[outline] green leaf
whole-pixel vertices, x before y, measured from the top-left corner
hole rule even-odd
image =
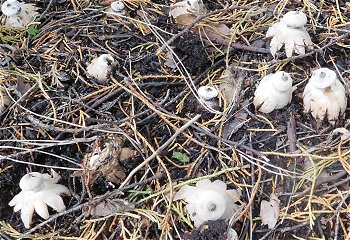
[[[175,159],[179,160],[181,162],[186,163],[190,161],[190,159],[185,153],[181,153],[181,152],[174,151],[172,157]]]
[[[34,38],[38,35],[39,31],[37,28],[31,26],[31,27],[28,28],[27,33]]]

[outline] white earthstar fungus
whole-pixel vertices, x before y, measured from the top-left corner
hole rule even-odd
[[[253,102],[256,109],[260,111],[265,113],[269,113],[276,109],[280,109],[284,107],[291,102],[292,97],[292,93],[294,90],[292,83],[293,81],[289,74],[283,71],[278,71],[274,74],[270,74],[264,77],[260,82],[254,94],[254,98]]]
[[[4,16],[3,16],[1,20],[1,24],[5,25],[7,27],[12,28],[16,28],[25,29],[28,25],[29,23],[33,21],[38,14],[37,10],[39,9],[33,4],[25,3],[21,2],[21,3],[16,0],[6,0],[1,6],[1,10]]]
[[[291,57],[294,52],[298,54],[305,54],[305,46],[310,48],[312,46],[312,42],[310,37],[304,26],[308,22],[305,14],[301,12],[297,11],[291,11],[286,13],[280,21],[272,25],[267,31],[266,36],[268,38],[272,37],[270,45],[270,50],[271,54],[275,57],[277,52],[281,49],[284,44],[285,47],[286,57]]]
[[[195,187],[187,185],[185,185],[175,194],[174,198],[175,202],[177,200],[183,199],[187,202],[186,209],[194,223],[195,227],[198,227],[208,220],[228,219],[232,217],[239,206],[235,202],[239,201],[241,195],[240,191],[236,190],[227,190],[227,187],[225,183],[219,180],[212,182],[208,179],[204,179],[197,182]]]
[[[346,109],[347,104],[347,100],[344,87],[340,81],[339,81],[335,72],[327,68],[321,68],[314,71],[310,79],[303,92],[304,110],[311,113],[314,118],[322,120],[327,116],[328,119],[332,124],[338,119],[339,115],[344,113]]]
[[[199,97],[206,103],[206,104],[212,108],[215,108],[217,104],[217,99],[219,92],[216,88],[209,86],[202,86],[197,89]]]
[[[110,74],[113,66],[115,62],[114,58],[109,54],[103,54],[98,57],[93,59],[89,65],[87,67],[87,71],[90,76],[95,78],[100,81],[106,81]]]
[[[38,172],[34,172],[24,175],[20,181],[20,188],[23,190],[13,198],[9,203],[10,206],[14,206],[14,212],[21,211],[21,218],[23,223],[26,228],[30,228],[34,211],[40,216],[45,219],[49,218],[48,206],[52,208],[58,212],[63,212],[66,208],[62,199],[61,196],[62,195],[70,196],[70,191],[64,186],[57,183],[60,177],[57,173],[52,170],[52,176],[48,174],[42,174]]]
[[[198,94],[203,100],[208,101],[209,101],[216,98],[217,97],[219,93],[218,90],[213,87],[207,86],[202,86],[198,88]]]

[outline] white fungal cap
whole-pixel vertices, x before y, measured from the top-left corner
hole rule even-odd
[[[287,57],[291,57],[294,52],[298,54],[305,54],[305,46],[310,48],[312,46],[312,42],[310,37],[304,26],[306,22],[306,15],[300,12],[289,12],[285,15],[286,17],[281,19],[281,21],[274,24],[270,26],[266,34],[266,38],[272,37],[270,45],[270,51],[274,58],[276,54],[284,45],[286,54]]]
[[[310,82],[316,87],[320,89],[323,89],[329,87],[337,81],[337,77],[335,72],[327,68],[321,68],[314,71],[310,79]]]
[[[99,81],[103,81],[107,80],[108,76],[110,73],[112,69],[112,64],[113,66],[115,62],[113,57],[109,54],[103,54],[98,57],[93,59],[89,65],[87,67],[87,71],[89,75],[99,80]]]
[[[204,179],[197,182],[196,187],[185,185],[174,195],[174,200],[184,199],[188,203],[185,208],[188,213],[190,214],[190,218],[194,221],[194,225],[198,227],[206,221],[210,220],[227,219],[232,217],[234,213],[239,207],[234,203],[239,200],[240,192],[236,190],[227,190],[225,183],[219,180],[212,182],[208,179]]]
[[[217,97],[219,93],[218,90],[213,87],[209,86],[202,86],[198,88],[198,94],[203,100],[208,101],[213,99]]]
[[[290,90],[292,88],[292,84],[293,80],[292,79],[288,73],[283,71],[278,71],[273,75],[273,79],[272,83],[275,89],[281,92],[285,92]]]
[[[256,108],[260,111],[265,113],[269,113],[276,109],[280,109],[284,107],[291,102],[292,97],[292,93],[294,90],[292,83],[293,81],[289,74],[283,71],[279,71],[274,74],[267,75],[261,80],[254,94],[254,98],[253,102]]]
[[[21,178],[19,186],[24,191],[36,191],[42,188],[43,186],[44,179],[42,174],[38,172],[33,172],[25,175]]]
[[[323,120],[327,116],[329,122],[333,125],[340,115],[344,113],[346,109],[347,104],[347,100],[344,86],[342,84],[337,78],[335,72],[327,68],[321,68],[314,71],[312,76],[309,81],[304,90],[303,95],[304,108],[305,112],[311,112],[312,116],[316,119]]]
[[[295,11],[290,11],[286,13],[281,20],[283,22],[289,27],[295,28],[299,28],[304,26],[307,22],[307,18],[305,14],[303,12]]]
[[[112,2],[110,6],[113,11],[118,12],[123,11],[125,7],[124,3],[121,1],[115,1],[113,2]]]
[[[7,16],[8,17],[0,18],[0,24],[5,26],[9,28],[13,28],[26,29],[29,23],[33,21],[38,14],[37,10],[39,9],[34,4],[21,2],[21,3],[16,0],[7,0],[1,6],[3,14]]]
[[[21,4],[16,0],[8,0],[4,2],[1,7],[1,10],[3,14],[9,17],[12,16],[16,15],[21,9]]]

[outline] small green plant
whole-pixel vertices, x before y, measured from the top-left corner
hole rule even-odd
[[[174,151],[172,157],[175,159],[179,160],[181,162],[186,163],[190,161],[190,159],[185,153],[181,153],[181,152]]]
[[[34,38],[38,35],[40,31],[36,28],[31,26],[31,27],[28,28],[27,32],[30,36]]]

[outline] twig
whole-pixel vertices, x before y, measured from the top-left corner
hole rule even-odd
[[[339,221],[339,216],[341,208],[341,207],[349,197],[350,196],[350,192],[348,192],[338,205],[335,212],[333,216],[337,215],[336,216],[336,222],[334,230],[335,235],[334,236],[334,240],[337,240],[338,238],[339,223],[340,219]]]
[[[130,173],[124,181],[120,186],[120,188],[124,187],[138,171],[153,159],[158,155],[169,145],[170,145],[173,140],[181,133],[189,127],[201,117],[200,113],[199,115],[198,113],[197,115],[176,131],[174,135],[173,135],[161,146],[149,157],[146,159],[139,165],[133,170]]]
[[[293,114],[292,114],[288,123],[287,124],[287,135],[289,140],[290,152],[294,152],[297,151],[297,147],[296,142],[297,142],[296,137],[296,124],[295,119]]]
[[[139,182],[128,185],[122,188],[117,189],[111,192],[109,192],[103,195],[96,198],[91,201],[77,205],[65,211],[53,215],[48,219],[32,228],[26,232],[25,231],[24,235],[33,233],[34,232],[49,223],[55,220],[60,217],[73,212],[79,211],[79,210],[89,206],[90,205],[95,205],[107,198],[112,198],[118,195],[123,191],[130,189],[136,186],[143,185],[161,177],[164,176],[164,173],[160,173],[158,174],[153,176],[149,178]]]
[[[214,15],[218,13],[225,13],[232,10],[239,9],[243,9],[248,10],[252,8],[248,6],[242,6],[234,5],[227,8],[213,11],[201,16],[199,16],[185,28],[181,31],[178,33],[174,35],[164,44],[160,47],[159,47],[157,51],[157,55],[158,55],[162,52],[178,38],[187,32],[193,27],[200,21],[210,16]],[[240,49],[247,50],[252,48],[252,47],[240,45],[241,44],[234,44],[230,45],[234,48],[236,48],[240,47]]]
[[[334,175],[327,178],[324,178],[319,181],[318,180],[315,184],[315,188],[316,187],[325,183],[326,183],[339,180],[341,178],[346,175],[347,175],[347,172],[344,170],[343,170],[338,173]],[[293,196],[293,198],[298,198],[303,196],[310,192],[311,188],[312,187],[308,187],[308,188],[301,192]]]

